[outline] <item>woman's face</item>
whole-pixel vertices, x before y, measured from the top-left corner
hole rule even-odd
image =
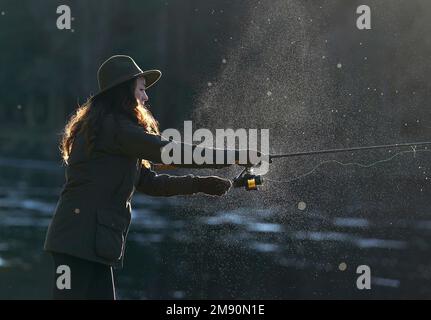
[[[144,105],[145,105],[145,102],[149,99],[145,91],[145,78],[143,77],[137,78],[136,85],[134,94],[136,99],[139,104]]]

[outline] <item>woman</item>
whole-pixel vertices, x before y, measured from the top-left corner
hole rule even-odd
[[[54,277],[53,298],[58,299],[115,299],[115,291],[112,267],[121,268],[123,264],[125,244],[131,218],[131,197],[135,191],[154,196],[191,195],[199,192],[219,196],[225,194],[231,186],[231,181],[216,176],[204,177],[191,175],[181,176],[159,175],[149,168],[149,161],[161,163],[161,149],[169,142],[161,139],[157,122],[145,106],[148,97],[145,91],[159,80],[161,72],[157,70],[142,71],[130,56],[112,56],[100,66],[98,73],[99,92],[78,109],[66,125],[60,146],[61,153],[66,165],[66,179],[52,220],[47,232],[44,249],[52,254],[54,262]],[[237,160],[239,156],[239,150],[217,150],[225,153],[234,152]],[[216,149],[206,149],[206,152],[216,153]]]

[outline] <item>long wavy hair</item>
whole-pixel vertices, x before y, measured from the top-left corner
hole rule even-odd
[[[142,127],[149,133],[154,134],[159,134],[159,125],[147,107],[140,104],[135,98],[136,78],[134,78],[110,89],[94,97],[90,97],[84,104],[79,106],[75,112],[70,117],[62,133],[59,149],[64,163],[68,166],[68,161],[76,135],[81,132],[85,135],[88,153],[92,151],[103,119],[107,114],[123,114]],[[145,166],[149,165],[147,161],[143,160]]]

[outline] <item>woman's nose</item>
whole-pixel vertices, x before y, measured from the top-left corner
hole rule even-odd
[[[149,100],[149,99],[145,91],[144,91],[143,95],[142,99],[143,97],[143,101],[145,101],[145,102]]]

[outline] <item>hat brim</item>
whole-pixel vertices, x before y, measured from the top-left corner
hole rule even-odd
[[[93,99],[103,93],[127,81],[141,77],[145,77],[145,88],[146,90],[150,88],[152,86],[160,79],[162,74],[160,70],[153,69],[155,70],[148,70],[140,72],[136,74],[123,79],[120,79],[116,82],[100,91],[91,97],[91,99]]]

